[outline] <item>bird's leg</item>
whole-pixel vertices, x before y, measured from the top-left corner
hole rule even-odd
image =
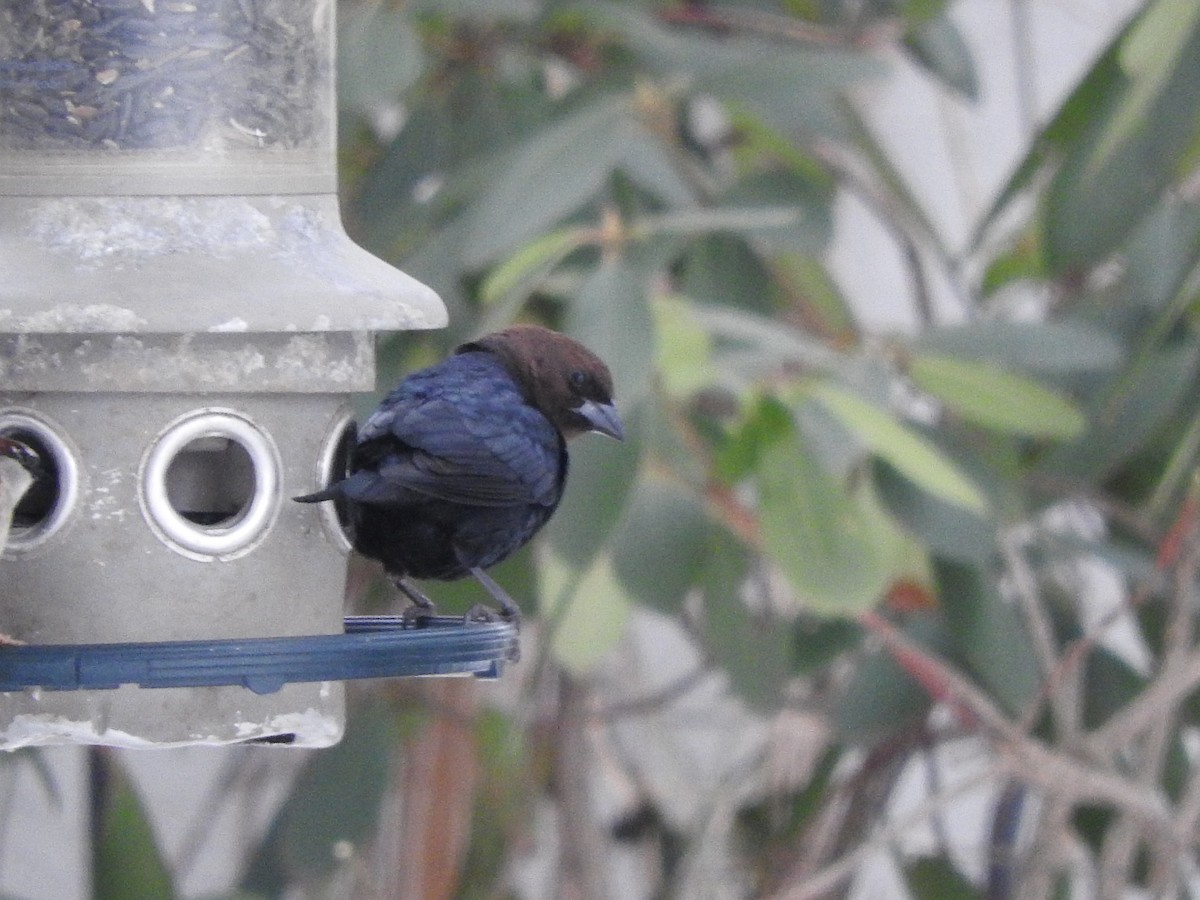
[[[407,622],[416,622],[434,616],[436,612],[433,601],[414,586],[410,584],[404,576],[398,575],[390,575],[389,578],[393,585],[410,601],[410,605],[402,612],[402,618]]]
[[[519,628],[521,615],[517,605],[503,588],[482,569],[478,567],[472,567],[468,570],[480,583],[500,606],[499,616],[502,620],[510,622]],[[465,617],[465,621],[493,621],[498,613],[479,604],[470,609]]]

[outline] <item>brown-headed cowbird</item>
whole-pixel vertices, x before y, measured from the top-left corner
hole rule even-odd
[[[519,619],[519,610],[505,591],[484,571],[525,545],[552,515],[561,498],[568,467],[567,440],[592,430],[623,440],[623,427],[612,400],[612,377],[605,363],[580,343],[541,326],[517,325],[461,345],[449,359],[405,377],[363,424],[352,452],[347,477],[318,492],[294,499],[301,502],[336,500],[344,502],[354,546],[363,555],[378,560],[418,615],[432,610],[432,602],[407,581],[408,577],[449,580],[472,574],[497,601],[505,618]],[[487,618],[488,611],[478,607],[467,615]]]

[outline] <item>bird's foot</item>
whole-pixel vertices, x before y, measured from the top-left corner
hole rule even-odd
[[[437,614],[435,608],[413,603],[401,611],[400,618],[403,626],[407,628],[417,628],[426,627]]]
[[[426,625],[427,621],[437,615],[436,608],[433,602],[430,598],[408,582],[403,576],[391,576],[390,579],[395,587],[410,601],[410,605],[401,612],[401,619],[405,625],[411,627],[420,627]]]
[[[508,623],[513,625],[518,633],[520,629],[520,611],[514,606],[510,609],[496,610],[484,604],[474,604],[465,614],[463,618],[463,625]],[[515,663],[520,660],[520,643],[515,638],[506,658],[508,662]]]
[[[496,610],[484,604],[474,604],[465,614],[463,620],[465,624],[482,624],[505,623],[512,624],[518,631],[520,627],[521,616],[519,610],[514,606],[509,609]]]
[[[469,571],[498,603],[501,607],[498,614],[489,610],[494,615],[499,615],[501,620],[512,623],[519,629],[521,614],[517,605],[503,588],[485,572],[480,567],[472,567]]]

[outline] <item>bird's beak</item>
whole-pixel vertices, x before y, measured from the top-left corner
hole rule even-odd
[[[591,400],[586,400],[575,410],[590,423],[593,431],[612,437],[618,440],[624,440],[624,429],[617,411],[614,405],[598,403]]]

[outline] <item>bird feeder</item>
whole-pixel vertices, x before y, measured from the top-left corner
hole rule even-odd
[[[0,566],[0,631],[31,646],[0,649],[0,746],[69,742],[151,745],[276,740],[317,747],[337,740],[344,720],[340,670],[307,672],[294,682],[274,671],[230,680],[210,675],[160,683],[197,685],[144,690],[127,666],[160,653],[198,665],[231,655],[252,673],[259,640],[290,654],[295,640],[372,636],[369,622],[345,633],[342,614],[347,544],[334,514],[299,506],[286,498],[327,482],[344,462],[352,393],[374,389],[374,331],[441,327],[446,313],[435,292],[355,246],[342,230],[336,196],[332,3],[321,0],[56,0],[0,6],[0,433],[26,442],[42,456],[43,475],[18,508]],[[94,647],[120,665],[97,677],[106,690],[83,690]],[[38,676],[17,682],[51,688],[17,689],[9,677],[18,665],[42,666]]]

